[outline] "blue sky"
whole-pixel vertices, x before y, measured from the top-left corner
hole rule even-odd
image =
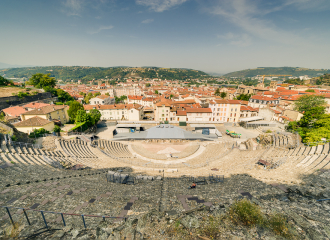
[[[156,0],[0,0],[0,62],[18,65],[36,65],[41,66],[60,65],[108,66],[149,66],[191,68],[205,71],[222,73],[256,67],[276,67],[285,66],[315,68],[330,68],[329,54],[330,50],[330,0]]]

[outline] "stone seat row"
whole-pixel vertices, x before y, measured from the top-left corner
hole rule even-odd
[[[56,156],[54,157],[64,157],[64,154],[60,151],[46,151],[42,149],[31,147],[27,147],[23,145],[14,145],[14,146],[7,144],[3,143],[1,146],[1,151],[5,153],[7,152],[14,153],[22,154],[35,155]]]
[[[30,181],[31,182],[38,180],[42,181],[45,179],[53,178],[57,178],[60,176],[70,175],[71,170],[66,170],[53,167],[52,163],[67,162],[71,162],[73,165],[77,163],[69,158],[51,157],[46,157],[46,160],[44,156],[30,155],[24,155],[8,153],[0,153],[0,166],[8,166],[4,168],[0,168],[0,186],[5,186],[9,184],[14,185],[12,184]]]
[[[59,139],[59,144],[64,151],[65,152],[67,152],[69,156],[72,156],[80,158],[97,158],[97,156],[91,152],[87,143],[81,140],[70,140],[72,141],[63,140]]]
[[[263,159],[267,161],[267,160],[287,162],[286,166],[289,168],[294,168],[296,172],[309,172],[314,170],[327,168],[329,164],[328,156],[326,148],[322,148],[316,147],[302,147],[297,149],[285,150],[278,150],[274,149],[274,150],[265,155]]]
[[[125,145],[119,142],[104,140],[103,139],[94,141],[93,140],[93,144],[97,145],[97,146],[105,151],[111,155],[116,157],[123,158],[129,158],[133,157],[131,153],[128,149],[127,145]]]

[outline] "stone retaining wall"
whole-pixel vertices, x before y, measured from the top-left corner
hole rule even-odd
[[[35,95],[31,96],[27,96],[23,98],[19,98],[18,96],[2,97],[0,99],[0,110],[7,108],[11,106],[14,106],[35,101],[49,99],[47,98],[52,98],[52,97],[51,93],[47,92],[43,92],[45,93],[39,93]]]

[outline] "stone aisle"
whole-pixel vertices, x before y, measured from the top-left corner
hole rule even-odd
[[[167,210],[168,194],[169,189],[168,184],[168,180],[167,178],[163,178],[161,191],[161,195],[159,207],[159,211],[161,212],[165,212]]]

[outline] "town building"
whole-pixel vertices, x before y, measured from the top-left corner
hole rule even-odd
[[[46,130],[50,132],[52,132],[55,126],[53,121],[49,121],[49,120],[38,116],[34,116],[34,117],[29,118],[20,122],[13,124],[16,129],[21,132],[23,132],[29,134],[35,130],[36,129],[44,128]]]
[[[211,121],[222,122],[237,122],[239,121],[240,113],[241,102],[238,100],[215,100],[210,102],[209,107],[211,108],[212,112],[212,117]]]
[[[15,107],[10,107],[2,110],[5,114],[6,116],[11,117],[15,117],[19,119],[17,120],[21,120],[21,115],[27,112],[26,108],[19,106],[13,106]]]
[[[154,114],[155,118],[154,116],[155,121],[168,121],[170,120],[170,116],[171,104],[167,102],[163,101],[156,104],[155,103]]]
[[[136,96],[128,95],[127,98],[127,103],[130,104],[138,104],[143,105],[143,96]]]
[[[267,97],[258,95],[254,95],[249,99],[249,103],[248,105],[254,108],[264,108],[268,106],[266,105],[277,105],[279,104],[279,100],[277,99]]]
[[[202,122],[211,121],[212,117],[212,110],[209,108],[186,108],[185,113],[186,111],[187,117],[187,121],[192,122]]]
[[[115,99],[116,98],[105,95],[100,95],[90,99],[89,103],[92,105],[99,105],[97,104],[104,105],[108,105],[113,104],[115,103]]]
[[[100,111],[101,115],[101,120],[121,120],[134,121],[138,121],[143,119],[144,112],[143,111],[143,106],[138,104],[114,104],[112,105],[84,105],[84,109],[88,112],[93,109],[96,109]]]
[[[55,120],[60,121],[63,125],[63,123],[67,123],[69,121],[69,117],[67,112],[69,108],[68,106],[64,105],[48,105],[50,106],[45,106],[37,109],[26,112],[21,115],[23,121],[33,117],[37,116],[40,118],[46,119],[50,121]]]

